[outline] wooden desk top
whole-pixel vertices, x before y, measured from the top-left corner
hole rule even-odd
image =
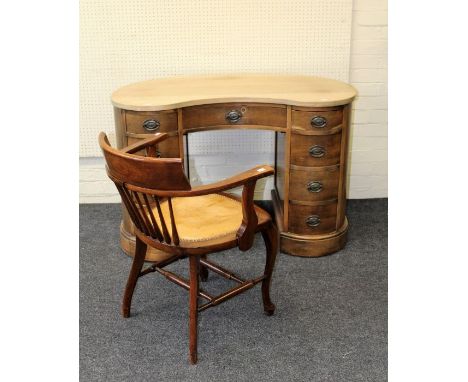
[[[157,111],[204,104],[232,102],[247,102],[270,103],[310,107],[327,107],[347,104],[351,102],[356,95],[356,91],[352,86],[340,81],[324,78],[308,76],[280,75],[243,75],[175,77],[157,79],[136,83],[120,88],[112,94],[112,102],[114,106],[125,110],[146,111]]]

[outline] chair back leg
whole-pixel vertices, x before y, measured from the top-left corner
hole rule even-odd
[[[130,316],[131,302],[135,287],[141,271],[144,261],[146,255],[147,245],[141,241],[137,236],[136,239],[136,243],[135,254],[130,272],[124,293],[123,302],[122,301],[121,312],[122,316],[126,318]]]
[[[198,302],[199,282],[200,260],[200,256],[189,256],[190,278],[189,303],[189,358],[191,364],[197,364],[197,346],[198,324]]]
[[[270,288],[273,270],[278,250],[278,232],[274,224],[270,224],[270,227],[266,230],[262,231],[262,236],[265,243],[266,249],[266,261],[265,268],[264,272],[265,278],[262,282],[262,296],[265,314],[270,316],[274,314],[275,306],[272,302],[270,296]]]

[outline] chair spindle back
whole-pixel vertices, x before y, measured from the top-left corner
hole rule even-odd
[[[106,161],[106,169],[109,176],[115,185],[135,227],[145,235],[166,245],[178,246],[180,241],[178,235],[171,196],[161,197],[157,195],[159,190],[163,190],[165,195],[170,191],[190,190],[191,186],[183,171],[182,160],[178,158],[163,158],[145,157],[121,152],[111,147],[105,133],[100,133],[99,142]],[[161,204],[167,200],[169,212],[169,220],[164,216]],[[152,193],[136,191],[135,188],[146,189]],[[148,154],[155,150],[147,149]]]

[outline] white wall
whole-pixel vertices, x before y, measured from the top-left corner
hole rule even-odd
[[[103,158],[80,158],[80,203],[120,203],[120,197],[113,183],[108,178],[104,168],[105,164]]]
[[[387,185],[387,45],[387,2],[383,0],[354,0],[353,11],[351,50],[350,81],[358,91],[358,96],[354,103],[354,108],[351,141],[348,198],[372,198],[388,196]]]
[[[354,0],[352,13],[351,52],[346,52],[349,62],[342,66],[349,64],[349,81],[357,88],[359,95],[355,103],[354,109],[351,141],[348,198],[370,198],[387,196],[387,45],[387,1],[377,0]],[[191,139],[191,181],[195,184],[211,182],[234,174],[261,163],[273,163],[273,152],[264,148],[240,153],[236,145],[230,150],[210,143],[210,139],[204,139],[202,134]],[[106,178],[102,158],[80,158],[80,203],[118,202],[119,198],[112,183]],[[256,199],[269,199],[269,190],[272,186],[272,180],[267,180],[266,184],[260,184],[257,188]],[[262,140],[267,143],[272,141],[267,132],[252,132],[253,136],[252,142]],[[229,142],[236,141],[235,132],[221,132],[230,135]],[[335,78],[347,80],[343,75],[334,74]],[[305,60],[301,52],[297,51],[301,60]],[[315,2],[305,2],[309,7]],[[106,108],[111,113],[110,103]],[[112,125],[107,131],[112,131]],[[305,74],[318,74],[314,72]]]
[[[263,1],[241,0],[175,0],[165,1],[143,0],[80,0],[80,156],[101,156],[96,137],[101,130],[108,132],[112,140],[114,129],[112,108],[110,104],[110,94],[119,87],[135,82],[160,77],[179,75],[239,73],[286,73],[323,76],[345,81],[349,80],[350,35],[352,19],[352,0],[273,0]],[[222,145],[222,141],[214,132],[210,141]],[[231,146],[243,147],[243,140],[231,141]]]

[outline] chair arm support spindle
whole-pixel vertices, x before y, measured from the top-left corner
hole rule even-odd
[[[241,225],[236,235],[237,237],[239,249],[242,251],[246,251],[252,247],[253,243],[258,220],[254,205],[254,194],[255,190],[256,180],[253,180],[246,183],[243,188],[242,195],[242,209],[243,217]]]

